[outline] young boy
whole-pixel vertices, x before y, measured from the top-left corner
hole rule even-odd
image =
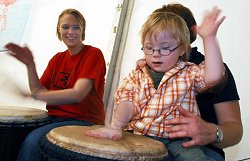
[[[175,14],[166,12],[158,12],[152,13],[142,27],[141,32],[141,37],[142,49],[145,55],[145,59],[142,59],[137,62],[137,67],[126,77],[121,85],[118,89],[115,96],[115,107],[114,116],[109,127],[105,127],[100,129],[86,132],[87,135],[99,138],[104,138],[118,140],[122,138],[122,129],[129,130],[136,134],[148,136],[163,142],[175,157],[175,160],[213,160],[207,157],[198,147],[183,148],[182,143],[189,138],[177,140],[169,140],[168,136],[166,123],[169,118],[180,117],[177,107],[182,107],[194,113],[199,114],[195,99],[195,94],[214,86],[224,79],[224,67],[221,54],[217,40],[216,35],[218,28],[225,18],[224,16],[217,21],[220,11],[218,8],[214,8],[211,12],[207,14],[198,30],[199,35],[203,38],[205,54],[206,58],[204,63],[197,65],[187,62],[191,48],[189,39],[190,39],[189,31],[184,20]]]

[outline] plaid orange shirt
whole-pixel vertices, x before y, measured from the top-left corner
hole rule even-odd
[[[137,67],[125,78],[120,86],[116,92],[115,97],[115,106],[123,101],[129,101],[133,102],[136,108],[134,113],[136,113],[132,119],[128,124],[126,128],[128,130],[133,130],[136,134],[153,136],[162,137],[167,137],[166,130],[167,127],[165,123],[166,119],[172,119],[170,118],[181,117],[176,107],[180,106],[189,111],[196,114],[199,114],[198,108],[195,99],[195,93],[203,91],[209,87],[205,84],[203,80],[204,70],[204,64],[196,65],[192,63],[188,62],[179,61],[174,67],[165,73],[157,89],[155,89],[153,81],[147,70],[146,61],[143,59],[137,62]]]

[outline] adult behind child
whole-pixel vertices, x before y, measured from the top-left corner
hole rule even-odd
[[[158,12],[152,13],[144,24],[141,31],[141,37],[142,49],[145,55],[145,59],[142,59],[137,62],[137,67],[126,77],[121,85],[118,89],[115,96],[115,108],[114,115],[110,127],[101,128],[97,130],[87,131],[86,134],[97,138],[104,138],[118,140],[122,138],[122,128],[132,131],[136,134],[148,136],[163,142],[168,150],[174,155],[175,160],[214,160],[211,158],[207,157],[199,146],[191,147],[187,148],[182,146],[182,143],[188,140],[188,138],[173,140],[168,138],[168,127],[166,123],[168,119],[179,117],[179,107],[183,107],[195,114],[199,114],[195,98],[195,93],[209,89],[224,79],[224,68],[218,42],[217,43],[216,35],[218,28],[223,21],[225,16],[217,20],[220,12],[219,8],[214,8],[211,12],[206,15],[198,31],[200,35],[203,39],[206,57],[205,62],[197,66],[193,63],[187,62],[190,51],[190,35],[186,24],[182,18],[175,14],[167,12]]]
[[[228,77],[222,89],[217,93],[213,91],[203,93],[196,96],[196,100],[201,114],[202,119],[185,110],[180,109],[180,113],[186,117],[178,117],[168,121],[168,125],[176,125],[167,129],[170,138],[174,138],[189,137],[193,139],[183,144],[186,147],[198,145],[209,145],[205,146],[214,150],[218,153],[225,159],[225,155],[223,149],[227,147],[232,146],[240,142],[243,134],[243,129],[241,119],[240,109],[239,102],[239,97],[234,79],[232,73],[225,63],[226,72]],[[193,43],[196,39],[197,34],[196,27],[196,21],[190,9],[178,3],[173,3],[171,4],[165,5],[160,8],[155,10],[154,12],[171,12],[176,14],[182,17],[185,21],[189,29],[190,33],[190,43]],[[197,51],[197,47],[193,47],[190,56],[189,61],[194,63],[199,64],[204,60],[204,55]],[[222,131],[223,137],[221,141],[216,129],[218,127]]]
[[[46,106],[51,123],[49,124],[34,130],[28,135],[23,143],[18,156],[18,161],[37,161],[41,160],[39,152],[38,141],[53,128],[66,125],[83,125],[104,124],[105,117],[103,99],[106,68],[104,57],[101,50],[92,46],[83,44],[83,40],[85,39],[85,20],[82,14],[78,11],[74,9],[66,9],[58,16],[57,31],[57,35],[59,40],[64,42],[67,47],[67,51],[60,52],[53,56],[39,81],[34,60],[32,53],[28,47],[22,47],[16,44],[10,43],[5,46],[9,50],[9,54],[22,62],[27,66],[29,82],[29,86],[32,93],[33,98],[47,102]]]

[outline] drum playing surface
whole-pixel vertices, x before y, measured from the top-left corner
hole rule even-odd
[[[34,108],[25,108],[21,107],[5,106],[0,106],[0,122],[7,122],[16,121],[14,122],[23,121],[30,121],[38,119],[47,117],[47,113],[46,111]]]
[[[105,139],[98,139],[84,135],[84,131],[89,129],[99,128],[103,126],[62,126],[64,127],[59,127],[52,130],[47,134],[47,138],[50,142],[68,150],[87,155],[94,156],[101,158],[105,158],[115,160],[139,161],[144,160],[160,160],[166,156],[167,152],[163,143],[147,137],[134,134],[126,132],[124,132],[122,140],[116,141]]]

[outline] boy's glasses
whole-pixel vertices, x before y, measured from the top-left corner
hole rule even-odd
[[[140,49],[143,50],[144,54],[147,55],[152,55],[155,51],[159,51],[157,52],[162,56],[169,56],[171,52],[175,51],[180,45],[176,46],[176,47],[172,49],[164,48],[158,49],[154,49],[144,46]]]

